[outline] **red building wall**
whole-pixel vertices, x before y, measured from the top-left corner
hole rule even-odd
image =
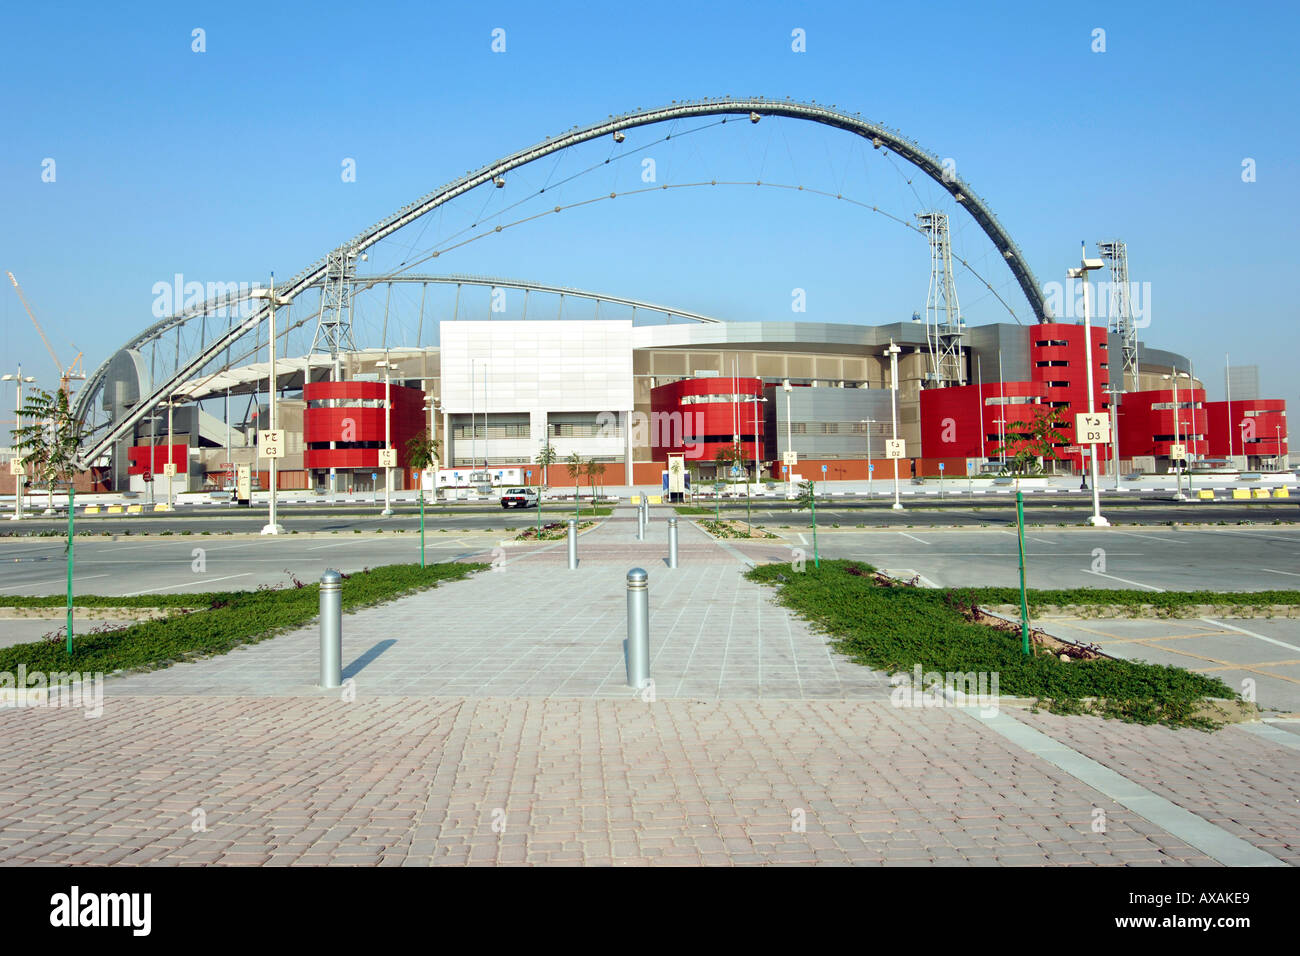
[[[929,458],[942,459],[974,457],[983,458],[1000,457],[998,451],[1000,426],[997,420],[1005,417],[1008,422],[1023,420],[1032,414],[1033,405],[1013,404],[994,404],[1002,399],[1031,398],[1042,400],[1045,394],[1045,386],[1035,382],[995,382],[978,385],[925,389],[920,394],[921,442],[920,456]]]
[[[1118,412],[1120,456],[1124,460],[1137,456],[1168,457],[1176,434],[1180,436],[1190,458],[1211,457],[1213,444],[1206,438],[1213,430],[1214,424],[1203,405],[1205,394],[1203,388],[1179,388],[1178,393],[1180,424],[1176,433],[1173,407],[1163,409],[1152,406],[1174,404],[1174,392],[1172,388],[1124,393]]]
[[[385,446],[386,410],[382,407],[362,407],[357,404],[362,401],[384,401],[387,392],[384,382],[313,382],[304,386],[303,396],[307,403],[304,413],[304,467],[308,469],[374,469],[379,467],[379,449]],[[409,458],[406,447],[407,441],[428,429],[423,390],[391,384],[391,446],[397,450],[397,464],[403,488],[409,480]],[[342,401],[339,407],[313,407],[313,402]],[[342,443],[343,447],[327,448],[330,441]]]
[[[759,402],[756,418],[754,397],[762,398],[762,381],[756,378],[718,377],[686,379],[653,388],[651,392],[652,419],[650,431],[651,453],[655,461],[665,463],[669,454],[687,454],[695,460],[711,464],[719,451],[729,451],[734,447],[737,407],[739,411],[740,447],[745,461],[754,462],[756,451],[761,459],[764,430],[763,403]],[[683,403],[689,397],[717,395],[742,395],[740,403],[729,401]],[[681,429],[661,427],[673,415],[680,416]],[[700,443],[694,451],[686,448],[687,442]]]
[[[188,446],[184,444],[141,446],[130,446],[128,453],[128,475],[141,475],[147,472],[156,475],[162,474],[164,464],[170,461],[176,465],[178,474],[186,474],[188,459]]]
[[[1209,422],[1208,453],[1210,457],[1227,457],[1231,454],[1267,457],[1289,454],[1286,402],[1277,398],[1233,401],[1230,409],[1227,401],[1205,403],[1206,416]]]
[[[1088,411],[1087,369],[1085,353],[1085,328],[1081,325],[1058,323],[1033,324],[1026,329],[1029,339],[1031,381],[1044,386],[1043,400],[1050,405],[1056,405],[1063,423],[1059,430],[1066,440],[1065,445],[1073,446],[1075,438],[1074,415]],[[1105,329],[1093,327],[1091,333],[1094,397],[1096,411],[1109,411],[1109,397],[1105,390],[1109,384],[1107,336]],[[1082,452],[1068,454],[1058,448],[1058,457],[1081,467],[1086,459]],[[1125,452],[1121,435],[1121,451]]]

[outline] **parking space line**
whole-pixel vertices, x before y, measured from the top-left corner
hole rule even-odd
[[[1092,574],[1118,581],[1155,592],[1163,593],[1165,589],[1149,585],[1090,569],[1080,569],[1085,573]]]
[[[1298,577],[1300,577],[1300,573],[1277,570],[1269,568],[1260,568],[1260,570],[1272,573]]]
[[[123,594],[122,597],[137,596],[183,587],[189,586],[197,583],[205,585],[219,581],[227,580],[239,577],[250,576],[253,572],[245,572],[214,578],[205,578],[198,582],[192,581],[187,581],[172,585]]]
[[[1200,618],[1203,622],[1210,624],[1243,634],[1300,653],[1300,647],[1241,628],[1224,622],[1205,618]]]
[[[49,584],[62,583],[66,583],[66,577],[49,581],[31,582],[10,586],[0,587],[0,591],[14,590],[14,589],[30,587],[39,587]],[[81,577],[74,574],[74,585],[78,582],[112,575],[106,573]]]

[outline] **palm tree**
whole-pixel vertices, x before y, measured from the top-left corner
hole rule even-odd
[[[534,462],[543,468],[542,486],[543,493],[548,486],[548,469],[550,465],[555,463],[560,459],[553,445],[552,446],[547,438],[543,442],[540,450]]]
[[[578,510],[578,504],[580,496],[580,487],[579,480],[584,471],[585,464],[580,454],[575,451],[565,460],[565,464],[571,478],[575,483],[575,515]]]
[[[423,472],[437,462],[440,452],[440,441],[431,437],[427,428],[406,441],[406,455],[409,465],[418,471]],[[423,500],[423,482],[420,481],[420,499]]]

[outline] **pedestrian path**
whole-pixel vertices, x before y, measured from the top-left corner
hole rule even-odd
[[[667,514],[654,514],[644,540],[637,540],[635,510],[626,506],[579,538],[579,568],[568,570],[566,542],[496,549],[484,556],[494,567],[469,579],[343,617],[345,675],[366,695],[438,695],[560,697],[629,697],[634,693],[627,683],[622,643],[626,637],[626,573],[637,565],[649,572],[651,671],[656,696],[695,699],[885,699],[889,693],[885,676],[847,661],[787,609],[772,603],[771,590],[747,581],[734,554],[684,519],[679,522],[679,568],[667,568]],[[319,630],[315,624],[269,641],[241,648],[220,657],[111,680],[108,694],[318,695]]]

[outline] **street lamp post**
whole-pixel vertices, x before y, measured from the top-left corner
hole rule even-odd
[[[754,482],[758,483],[760,472],[759,445],[758,410],[758,404],[761,402],[766,403],[767,397],[761,397],[757,395],[753,395],[754,411],[754,463],[755,467],[754,476]]]
[[[898,437],[897,395],[898,391],[898,356],[902,350],[892,339],[886,353],[890,355],[891,367],[891,401],[892,439],[896,442]],[[902,510],[900,494],[898,467],[898,457],[893,457],[893,474],[895,500],[891,510]]]
[[[1105,264],[1101,258],[1088,259],[1081,244],[1081,267],[1069,269],[1067,273],[1068,278],[1080,279],[1083,284],[1083,312],[1085,340],[1085,356],[1087,399],[1088,411],[1090,415],[1095,413],[1095,398],[1093,364],[1091,344],[1089,290],[1088,272],[1102,268]],[[1096,446],[1094,442],[1090,447],[1090,466],[1094,512],[1088,523],[1100,527],[1109,526],[1109,522],[1100,514],[1097,455]]]
[[[867,482],[868,484],[867,493],[869,499],[872,491],[872,484],[873,466],[871,452],[871,441],[870,426],[878,422],[870,420],[861,420],[862,424],[866,425],[866,446],[868,470],[867,475]]]
[[[1280,436],[1280,425],[1275,425],[1275,463],[1277,471],[1282,471],[1282,442]]]
[[[1175,432],[1174,439],[1174,445],[1182,445],[1181,420],[1181,407],[1178,394],[1178,378],[1184,376],[1191,377],[1186,373],[1175,370],[1171,374],[1160,376],[1166,380],[1171,380],[1173,389],[1174,419]],[[1176,492],[1173,500],[1184,501],[1188,498],[1182,494],[1182,480],[1183,468],[1179,466],[1176,470]],[[1186,449],[1184,449],[1184,456],[1182,460],[1186,461]],[[1173,460],[1171,456],[1171,466]]]
[[[16,399],[15,412],[17,429],[22,429],[21,411],[22,407],[22,386],[24,382],[33,383],[37,380],[32,376],[23,376],[21,370],[21,364],[19,364],[17,373],[0,375],[0,381],[16,381]],[[23,481],[25,474],[15,474],[15,510],[10,520],[21,520],[23,516]],[[14,448],[14,460],[18,460],[18,449]]]
[[[1112,434],[1112,465],[1114,473],[1114,484],[1116,492],[1122,490],[1120,483],[1119,448],[1118,405],[1122,392],[1117,384],[1112,383],[1108,391],[1111,396]]]
[[[792,448],[791,394],[793,389],[789,379],[785,379],[782,386],[787,398],[787,436],[786,455],[782,457],[786,465],[785,471],[787,476],[787,489],[786,496],[788,500],[794,498],[792,485],[793,473],[788,458]]]
[[[269,378],[270,386],[269,405],[270,431],[275,432],[278,427],[277,408],[277,396],[278,386],[276,366],[277,347],[276,342],[276,315],[278,307],[291,305],[292,296],[276,295],[274,288],[274,273],[269,288],[252,290],[251,297],[257,299],[266,299],[269,310]],[[283,534],[284,530],[277,520],[277,467],[278,457],[269,457],[269,476],[270,490],[268,523],[260,530],[263,535],[274,535]],[[282,445],[277,451],[284,451]]]
[[[392,444],[391,435],[391,386],[390,375],[393,365],[386,351],[384,360],[377,362],[377,366],[384,368],[385,380],[385,464],[384,468],[385,486],[385,506],[380,515],[386,517],[394,515],[391,503],[391,489],[392,469],[386,462],[391,459]]]
[[[175,399],[175,394],[168,397],[168,426],[167,465],[173,466],[164,469],[167,473],[168,494],[167,499],[167,509],[169,513],[174,510],[173,485],[175,469],[173,455],[174,440],[173,435],[173,415]]]

